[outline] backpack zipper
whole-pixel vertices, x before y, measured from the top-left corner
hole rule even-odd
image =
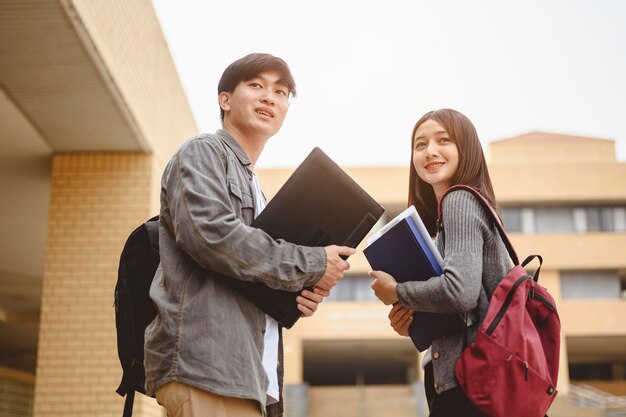
[[[528,381],[529,377],[529,365],[527,361],[523,361],[523,362],[525,366],[525,381]]]
[[[492,322],[485,332],[489,335],[491,335],[504,315],[506,311],[512,300],[514,293],[517,289],[525,280],[529,279],[533,279],[530,275],[526,275],[519,278],[513,285],[509,291],[505,300],[501,308]],[[532,298],[536,299],[543,304],[549,309],[555,313],[557,313],[556,309],[552,303],[546,298],[541,295],[534,292]]]
[[[552,303],[546,298],[539,294],[535,293],[535,294],[534,298],[541,302],[543,304],[548,308],[554,312],[556,313],[556,309]]]
[[[491,335],[497,326],[504,315],[510,304],[517,288],[525,281],[533,278],[529,275],[525,275],[517,279],[509,291],[505,300],[503,304],[498,312],[496,316],[489,326],[486,331],[487,335]]]

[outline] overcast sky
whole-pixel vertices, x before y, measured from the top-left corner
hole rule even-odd
[[[342,166],[407,165],[410,157],[410,134],[415,121],[427,111],[448,106],[462,112],[473,121],[486,149],[488,142],[538,130],[616,140],[618,160],[626,161],[626,1],[616,0],[435,1],[369,0],[264,1],[152,0],[200,131],[212,132],[220,128],[216,86],[226,65],[251,52],[267,52],[281,57],[289,63],[298,86],[298,97],[293,101],[282,129],[267,145],[257,167],[294,167],[317,145]]]

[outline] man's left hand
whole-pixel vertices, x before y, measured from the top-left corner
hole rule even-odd
[[[319,304],[323,301],[324,297],[326,297],[330,294],[330,290],[325,290],[318,287],[314,287],[313,291],[305,290],[302,291],[301,295],[296,298],[298,308],[302,313],[303,317],[309,317],[313,315],[316,311]]]

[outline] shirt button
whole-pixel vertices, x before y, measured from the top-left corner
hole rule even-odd
[[[440,385],[436,382],[434,383],[434,387],[436,390],[439,389]]]
[[[440,353],[438,352],[434,352],[433,354],[433,358],[436,360],[440,358]]]

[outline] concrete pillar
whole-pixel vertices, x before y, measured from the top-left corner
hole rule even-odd
[[[557,388],[561,394],[567,394],[569,391],[570,380],[569,379],[569,363],[565,333],[562,328],[561,334],[560,357],[558,380]],[[556,302],[557,312],[559,310],[559,306],[562,302],[561,296],[560,271],[549,269],[542,269],[539,278],[539,283],[546,287]]]
[[[284,343],[284,371],[285,369],[284,380],[284,384],[301,384],[303,381],[303,341],[298,337],[290,333],[289,329],[283,331]]]

